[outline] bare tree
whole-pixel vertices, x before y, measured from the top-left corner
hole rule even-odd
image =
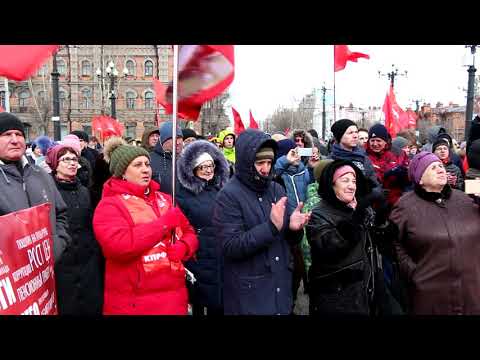
[[[208,101],[203,105],[200,113],[199,118],[201,122],[201,130],[203,136],[212,135],[218,134],[221,130],[227,127],[230,123],[229,118],[226,113],[225,104],[230,97],[229,92],[225,92],[215,98]]]

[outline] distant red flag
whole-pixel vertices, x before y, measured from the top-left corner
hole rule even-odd
[[[411,110],[405,111],[400,107],[396,101],[395,94],[391,85],[388,93],[387,93],[383,107],[383,111],[385,115],[385,126],[389,132],[392,138],[396,137],[398,132],[405,129],[410,128],[415,128],[416,124],[416,114]]]
[[[236,135],[238,135],[242,132],[245,131],[245,128],[240,116],[240,115],[232,106],[232,112],[234,119],[234,131]]]
[[[178,114],[195,121],[197,120],[202,104],[223,92],[231,83],[234,77],[234,45],[181,45],[179,49],[178,80]],[[171,114],[173,110],[172,102],[173,94],[173,82],[171,82],[164,93],[164,97],[165,101],[164,106],[167,114]]]
[[[370,56],[366,54],[357,52],[352,52],[349,50],[347,45],[334,45],[334,70],[335,72],[343,70],[346,67],[347,61],[357,62],[358,58],[365,58],[369,60]]]
[[[0,76],[4,76],[11,80],[20,81],[28,79],[54,52],[58,50],[59,45],[0,45]]]
[[[112,136],[122,136],[124,131],[124,126],[117,120],[113,118],[108,116],[101,115],[93,118],[92,121],[92,128],[93,132],[99,134],[100,139],[104,140]]]
[[[251,110],[249,111],[250,117],[250,123],[249,128],[259,129],[259,127],[257,123],[253,117]]]

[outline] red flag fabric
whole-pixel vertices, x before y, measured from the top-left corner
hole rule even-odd
[[[179,47],[178,72],[178,114],[194,121],[197,121],[202,104],[220,94],[232,83],[234,76],[234,45],[183,45]],[[171,82],[164,93],[164,106],[167,114],[171,114],[173,110],[172,102],[173,94],[173,82]]]
[[[54,52],[58,50],[59,45],[0,45],[0,76],[4,76],[12,80],[21,81],[28,79]]]
[[[358,58],[363,58],[370,59],[370,56],[366,54],[358,52],[351,52],[347,45],[334,45],[334,70],[335,72],[343,70],[346,67],[347,61],[357,62]]]
[[[284,131],[284,135],[287,136],[288,136],[289,132],[290,132],[290,128],[286,128]]]
[[[0,315],[57,315],[57,310],[54,271],[53,242],[53,235],[50,223],[50,203],[44,204],[0,216],[0,227],[2,231],[0,238]]]
[[[234,119],[234,131],[237,136],[242,132],[245,131],[245,128],[242,120],[241,119],[240,115],[232,106],[232,112]]]
[[[250,117],[250,121],[249,128],[259,129],[259,127],[257,123],[253,117],[251,110],[249,111]]]
[[[124,131],[124,126],[117,120],[113,118],[108,116],[101,115],[93,118],[92,121],[92,129],[94,132],[99,134],[100,139],[105,140],[112,136],[122,136]]]
[[[157,79],[154,79],[153,84],[155,90],[157,103],[161,105],[165,109],[167,114],[171,114],[173,110],[173,106],[167,102],[166,97],[166,93],[168,88],[162,82]],[[177,114],[179,118],[186,119],[197,119],[199,115],[201,109],[201,105],[199,106],[187,106],[183,105],[181,109],[177,107]]]
[[[0,104],[0,112],[5,112],[5,110]]]
[[[416,121],[417,115],[411,110],[405,111],[400,107],[396,101],[395,94],[391,85],[388,93],[387,93],[383,107],[383,111],[385,115],[385,126],[389,132],[392,138],[395,138],[398,132],[404,129],[416,127]]]

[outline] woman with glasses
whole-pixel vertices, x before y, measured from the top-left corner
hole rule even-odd
[[[181,185],[176,197],[180,206],[192,225],[196,230],[199,241],[199,249],[195,260],[189,262],[185,265],[194,275],[197,281],[190,287],[190,301],[192,305],[193,315],[214,315],[223,314],[222,285],[223,270],[221,256],[217,249],[217,243],[212,222],[214,202],[217,194],[229,178],[229,165],[221,151],[213,144],[204,140],[197,140],[184,149],[177,164],[179,181]]]
[[[58,311],[60,315],[101,315],[103,300],[103,256],[94,236],[92,225],[93,210],[88,189],[82,185],[77,176],[79,165],[79,148],[61,144],[50,148],[46,156],[46,161],[52,170],[51,174],[61,195],[67,206],[69,223],[68,231],[72,241],[67,247],[63,256],[56,264],[55,269],[56,287],[58,303]]]

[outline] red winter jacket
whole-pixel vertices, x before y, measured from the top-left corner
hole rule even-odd
[[[149,195],[144,195],[145,188],[118,178],[111,177],[104,185],[102,198],[95,211],[93,225],[96,238],[100,244],[106,260],[104,302],[103,314],[143,315],[156,314],[187,315],[188,295],[185,282],[185,272],[180,262],[170,262],[165,254],[170,246],[171,230],[169,224],[176,222],[171,213],[160,215],[163,206],[171,204],[171,197],[159,192],[160,186],[155,181],[151,181]],[[182,261],[187,260],[193,256],[199,246],[195,231],[180,211],[180,239],[186,246],[187,252]],[[151,264],[145,264],[153,258],[148,252],[155,252],[156,259],[163,265],[152,272]],[[132,219],[131,210],[135,217],[142,216],[146,213],[154,220],[145,220],[145,216],[141,221]],[[133,211],[128,201],[135,201]]]
[[[400,156],[395,155],[393,152],[389,150],[389,146],[387,144],[387,149],[380,153],[376,153],[371,150],[368,141],[366,151],[370,160],[375,170],[376,175],[379,182],[383,188],[389,190],[387,198],[388,204],[392,206],[396,203],[401,196],[408,180],[408,176],[407,171],[409,163],[408,156],[402,151]]]

